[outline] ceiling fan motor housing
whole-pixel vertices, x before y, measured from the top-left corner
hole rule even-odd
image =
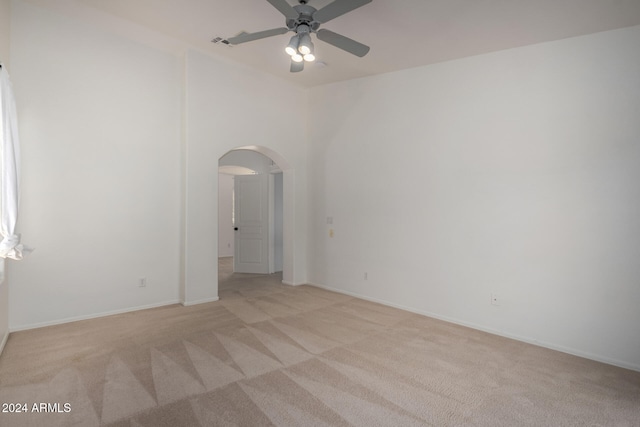
[[[316,9],[301,2],[301,4],[293,7],[299,15],[297,19],[288,19],[286,22],[287,27],[291,30],[298,32],[298,27],[302,25],[306,25],[311,31],[315,31],[320,27],[320,23],[313,20],[313,14],[317,11]]]

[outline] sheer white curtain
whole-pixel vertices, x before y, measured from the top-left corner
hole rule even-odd
[[[19,178],[20,156],[15,100],[8,73],[5,67],[0,62],[0,197],[0,244],[0,257],[21,260],[25,254],[31,251],[20,243],[20,235],[15,233],[18,212],[19,196]]]

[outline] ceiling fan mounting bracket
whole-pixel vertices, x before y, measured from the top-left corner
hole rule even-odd
[[[298,28],[303,25],[307,26],[311,30],[309,31],[315,32],[321,24],[313,19],[313,14],[317,11],[315,8],[306,5],[306,1],[301,1],[299,5],[292,7],[298,14],[298,19],[288,19],[286,22],[287,28],[295,32],[299,32]]]

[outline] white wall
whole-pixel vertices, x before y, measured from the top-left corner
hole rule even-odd
[[[11,4],[10,0],[0,0],[0,60],[9,70],[10,52],[10,20]],[[2,351],[5,343],[8,337],[9,327],[8,283],[5,273],[5,264],[4,260],[0,260],[0,268],[2,271],[0,282],[0,354]]]
[[[233,198],[234,179],[233,175],[228,175],[220,173],[218,176],[218,257],[234,257],[234,236],[232,216],[233,208]]]
[[[640,370],[640,173],[640,26],[527,47],[317,88],[310,95],[310,228],[309,279],[314,283],[516,338]],[[500,306],[490,305],[490,293],[498,294]],[[335,238],[329,238],[329,227],[335,230]]]
[[[10,47],[11,5],[11,0],[0,0],[0,61],[8,66],[10,53]]]
[[[274,271],[279,272],[283,270],[284,263],[283,256],[283,236],[284,218],[283,205],[284,207],[283,198],[283,173],[276,173],[274,176],[274,189],[273,193],[274,198],[273,202],[274,212],[274,240],[273,244],[274,250]]]
[[[297,107],[306,101],[306,93],[276,78],[193,51],[187,53],[186,82],[186,194],[185,231],[185,304],[217,299],[217,219],[217,186],[219,158],[234,148],[252,146],[267,147],[267,156],[277,161],[279,155],[291,166],[285,173],[285,218],[285,240],[289,238],[290,256],[284,255],[290,264],[288,270],[292,275],[284,279],[295,284],[306,282],[306,256],[307,208],[306,177],[307,156],[305,140],[299,138],[306,132],[306,111]]]
[[[17,329],[135,308],[177,302],[179,277],[180,123],[181,61],[178,57],[83,24],[79,21],[15,0],[12,9],[11,43],[12,74],[19,112],[22,143],[22,208],[21,229],[30,246],[36,249],[26,260],[12,265],[10,288],[10,327]],[[147,277],[147,288],[138,288],[138,279]]]

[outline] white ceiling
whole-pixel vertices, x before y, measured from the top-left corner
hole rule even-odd
[[[289,73],[289,56],[283,51],[292,33],[230,47],[210,42],[215,36],[230,38],[242,31],[253,32],[285,26],[285,18],[265,0],[26,0],[89,21],[98,17],[96,13],[77,14],[73,9],[100,10],[104,27],[104,13],[121,18],[120,22],[132,22],[184,43],[270,73],[304,87],[308,87],[429,64],[506,49],[640,24],[640,0],[377,0],[321,26],[371,46],[371,51],[363,58],[358,58],[314,38],[317,60],[326,63],[325,67],[309,66],[301,73]],[[320,9],[332,0],[310,0],[309,5]],[[296,0],[286,0],[292,5],[298,4]]]

